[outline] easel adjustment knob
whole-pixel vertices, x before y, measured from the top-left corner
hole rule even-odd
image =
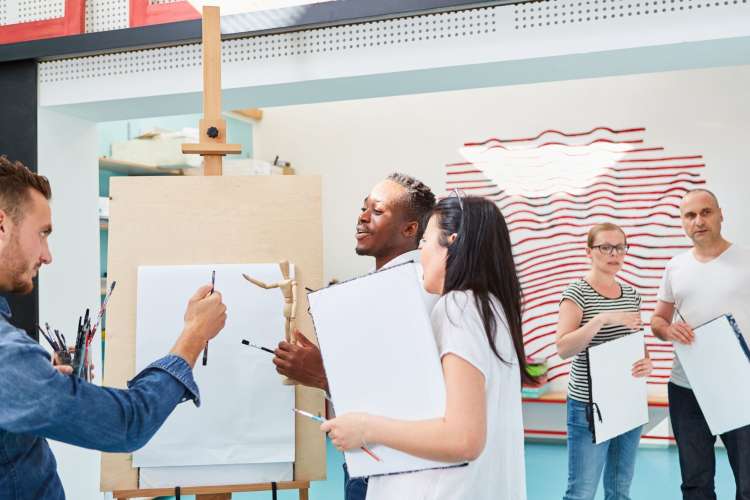
[[[208,128],[206,132],[208,137],[214,139],[218,137],[219,135],[219,129],[216,127],[212,126]]]

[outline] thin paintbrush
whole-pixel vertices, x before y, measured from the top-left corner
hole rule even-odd
[[[256,345],[247,340],[242,339],[241,343],[244,345],[248,346],[267,352],[271,354],[275,354],[276,353],[272,350],[268,348]]]
[[[203,353],[202,362],[203,366],[207,366],[208,352],[208,342],[207,340]],[[212,295],[214,293],[215,281],[216,271],[214,270],[212,271],[211,284],[211,290],[209,295]]]
[[[311,413],[293,408],[292,411],[311,419],[317,422],[322,423],[326,422],[326,419],[320,416],[312,414]],[[377,461],[380,462],[383,461],[368,448],[364,446],[361,446],[360,449],[366,453],[371,457]]]

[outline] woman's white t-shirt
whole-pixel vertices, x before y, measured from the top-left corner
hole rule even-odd
[[[491,350],[472,292],[450,292],[439,299],[431,315],[432,326],[441,358],[450,353],[461,357],[483,373],[485,380],[487,423],[486,442],[483,452],[476,460],[462,467],[428,470],[404,474],[370,477],[368,487],[367,500],[526,500],[523,427],[521,407],[521,385],[518,361],[507,326],[501,304],[493,298],[497,321],[495,344],[499,353],[506,363],[497,358]]]

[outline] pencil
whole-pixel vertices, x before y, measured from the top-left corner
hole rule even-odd
[[[677,306],[675,304],[675,309],[678,315],[683,322],[687,323],[687,322]]]

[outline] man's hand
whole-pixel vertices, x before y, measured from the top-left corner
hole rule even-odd
[[[52,356],[52,364],[54,368],[64,375],[73,375],[73,370],[72,366],[61,363],[59,358],[56,352]]]
[[[191,367],[195,364],[196,359],[205,346],[206,342],[215,337],[224,328],[227,316],[226,312],[227,308],[223,303],[221,294],[216,290],[211,294],[212,285],[204,285],[196,291],[188,303],[184,318],[185,324],[182,334],[172,349],[171,353],[179,356],[186,360]]]
[[[311,342],[300,332],[296,331],[297,344],[293,344],[283,341],[278,344],[273,362],[276,366],[277,372],[304,385],[321,389],[328,391],[328,383],[323,366],[321,354],[317,346]]]
[[[57,353],[53,353],[52,358],[52,363],[54,368],[58,370],[61,374],[66,375],[73,375],[73,370],[72,366],[61,363],[59,357]],[[94,363],[89,363],[89,381],[93,381],[95,377]],[[68,350],[72,355],[75,354],[75,347],[69,347]]]
[[[691,327],[686,323],[682,321],[678,321],[671,324],[666,332],[667,340],[684,344],[691,344],[694,340],[695,336]]]

